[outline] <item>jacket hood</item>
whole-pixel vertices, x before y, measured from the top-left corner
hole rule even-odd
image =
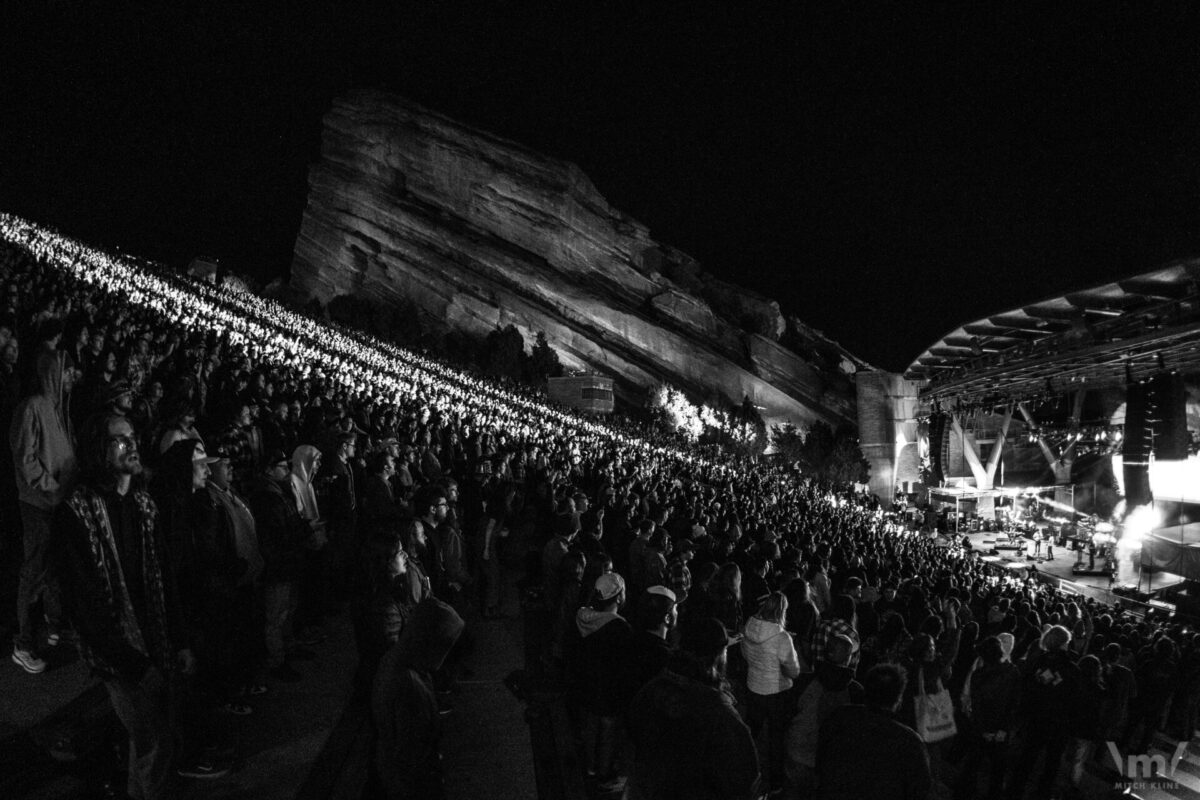
[[[36,363],[36,372],[40,394],[51,399],[56,406],[61,406],[63,402],[63,377],[69,356],[65,351],[57,350],[52,352],[43,352],[38,355]]]
[[[579,608],[576,617],[576,625],[582,637],[586,637],[600,630],[603,626],[616,619],[621,619],[620,615],[615,612],[603,611],[597,611],[588,607]]]
[[[755,644],[761,644],[778,635],[787,635],[782,624],[761,619],[753,616],[746,625],[744,632],[745,640]]]
[[[305,484],[311,483],[314,471],[314,463],[320,452],[315,446],[305,444],[297,447],[294,451],[292,457],[292,474]]]
[[[465,623],[452,607],[434,598],[430,597],[418,604],[403,630],[395,646],[394,664],[399,667],[411,668],[419,671],[432,672],[440,668],[452,647],[463,631]]]
[[[835,665],[827,661],[819,661],[816,668],[816,678],[826,690],[839,691],[846,689],[854,678],[854,672],[848,667]]]

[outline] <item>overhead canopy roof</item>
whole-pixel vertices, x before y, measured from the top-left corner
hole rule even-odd
[[[1122,385],[1128,377],[1141,378],[1166,368],[1189,372],[1200,371],[1200,259],[1188,259],[1110,283],[1042,300],[965,324],[942,337],[911,364],[904,377],[928,382],[921,394],[923,401],[985,406],[1046,396],[1086,386]]]

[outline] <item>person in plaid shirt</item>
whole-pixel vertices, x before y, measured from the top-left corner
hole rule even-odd
[[[812,649],[813,667],[827,660],[828,646],[835,635],[847,636],[853,643],[854,647],[847,666],[852,670],[857,670],[860,656],[860,643],[856,627],[855,601],[848,595],[843,594],[835,597],[832,602],[830,614],[821,620],[813,635]]]

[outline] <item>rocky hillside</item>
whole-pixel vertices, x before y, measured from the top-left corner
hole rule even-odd
[[[855,419],[853,372],[867,365],[808,327],[784,318],[777,303],[710,276],[690,257],[652,238],[647,227],[610,206],[576,165],[548,157],[445,117],[393,95],[365,93],[338,100],[325,118],[321,160],[310,170],[310,190],[292,266],[292,289],[325,303],[340,295],[352,295],[378,303],[395,303],[406,297],[437,324],[478,334],[513,323],[530,343],[541,330],[568,369],[589,370],[612,376],[629,396],[661,380],[680,387],[701,401],[726,405],[749,396],[769,423],[823,420],[834,424]]]

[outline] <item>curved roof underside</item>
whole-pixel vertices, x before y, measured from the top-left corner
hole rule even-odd
[[[928,382],[920,394],[923,401],[985,406],[1048,396],[1087,386],[1123,385],[1129,377],[1141,378],[1166,368],[1189,372],[1200,371],[1200,259],[1188,259],[1113,282],[1032,303],[960,326],[932,345],[910,365],[904,377]]]

